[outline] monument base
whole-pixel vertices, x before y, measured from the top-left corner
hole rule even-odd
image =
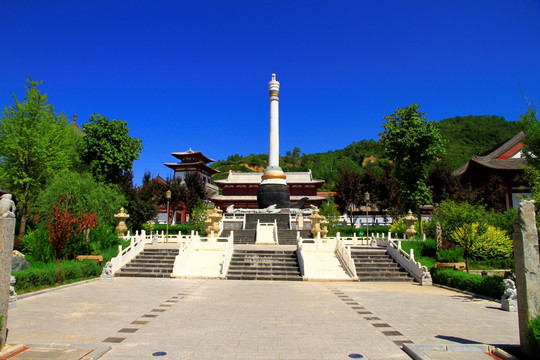
[[[257,200],[259,208],[262,209],[266,208],[272,205],[276,205],[276,208],[282,209],[283,208],[290,208],[290,193],[288,185],[284,184],[276,183],[263,183],[259,185],[257,193]]]

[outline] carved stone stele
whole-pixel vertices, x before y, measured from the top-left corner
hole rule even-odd
[[[540,270],[538,234],[536,223],[535,207],[533,202],[524,200],[519,203],[520,207],[518,213],[518,218],[514,225],[514,235],[513,233],[517,292],[519,325],[521,349],[526,351],[530,351],[529,342],[529,331],[528,324],[529,320],[535,319],[540,313],[540,295],[539,274]],[[533,356],[530,352],[528,355]]]

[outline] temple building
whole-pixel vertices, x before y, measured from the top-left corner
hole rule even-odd
[[[258,189],[263,173],[259,172],[245,173],[234,172],[230,171],[227,178],[222,180],[215,180],[215,184],[222,190],[222,194],[211,198],[211,201],[218,207],[223,210],[233,204],[235,208],[258,209],[257,194]],[[291,202],[307,197],[304,208],[308,207],[312,205],[319,207],[326,198],[325,196],[318,195],[317,190],[324,184],[324,180],[313,179],[311,170],[307,172],[284,172],[290,191],[290,198]]]
[[[205,183],[211,183],[211,176],[220,171],[210,168],[207,164],[216,161],[202,154],[200,151],[194,151],[190,148],[188,151],[182,152],[173,152],[171,155],[180,160],[180,163],[164,163],[164,165],[174,170],[174,178],[179,178],[183,181],[186,174],[194,172],[198,174]]]
[[[194,151],[190,148],[188,151],[180,152],[175,152],[171,154],[181,162],[177,163],[165,163],[163,164],[174,171],[173,178],[182,180],[183,182],[187,173],[196,173],[204,182],[208,199],[219,194],[219,190],[217,186],[211,183],[211,176],[219,172],[216,170],[209,167],[208,164],[215,161],[201,153],[200,151]],[[172,224],[179,223],[183,223],[188,220],[187,211],[181,204],[171,215],[170,221]],[[167,219],[166,209],[161,207],[155,221],[157,223],[166,223]],[[164,184],[165,184],[165,180],[161,179]]]
[[[492,178],[497,177],[501,178],[504,186],[504,191],[501,195],[501,207],[508,209],[518,207],[519,200],[519,196],[531,196],[530,186],[524,175],[524,169],[526,165],[526,160],[523,154],[524,145],[523,141],[526,137],[525,132],[521,132],[516,135],[504,143],[473,157],[465,164],[453,172],[452,174],[460,179],[461,183],[468,184],[473,188],[481,186],[489,182]]]

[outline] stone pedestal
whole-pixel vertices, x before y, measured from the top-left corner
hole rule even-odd
[[[0,316],[1,320],[0,337],[0,349],[4,347],[6,338],[6,330],[8,314],[8,309],[10,297],[10,289],[11,267],[13,247],[15,223],[15,218],[14,214],[10,212],[5,212],[0,217]]]
[[[522,352],[530,351],[528,340],[529,331],[528,326],[529,321],[536,318],[540,312],[540,293],[539,278],[540,274],[538,234],[536,224],[535,208],[533,201],[521,201],[517,219],[514,225],[514,235],[513,233],[516,276],[516,281],[518,305],[520,340]]]
[[[506,311],[513,312],[517,312],[517,302],[516,300],[512,300],[508,299],[510,300],[505,300],[501,301],[501,308]]]

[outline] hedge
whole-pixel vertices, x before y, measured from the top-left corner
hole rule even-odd
[[[196,230],[195,226],[189,222],[184,224],[174,225],[168,225],[168,231],[170,235],[175,235],[180,232],[185,235],[189,234],[192,230]],[[151,231],[154,232],[166,232],[167,226],[166,224],[162,224],[156,225],[154,224],[150,225],[146,224],[142,226],[144,230],[145,229],[148,235]]]
[[[501,298],[504,292],[503,277],[499,276],[484,276],[472,274],[451,269],[432,269],[432,278],[434,283],[447,286],[458,289],[463,290],[497,299]]]
[[[16,279],[15,288],[16,292],[21,293],[37,290],[42,288],[55,286],[95,277],[100,275],[102,270],[102,266],[93,261],[88,260],[82,261],[67,260],[59,263],[37,264],[33,264],[30,268],[16,272],[12,274]]]

